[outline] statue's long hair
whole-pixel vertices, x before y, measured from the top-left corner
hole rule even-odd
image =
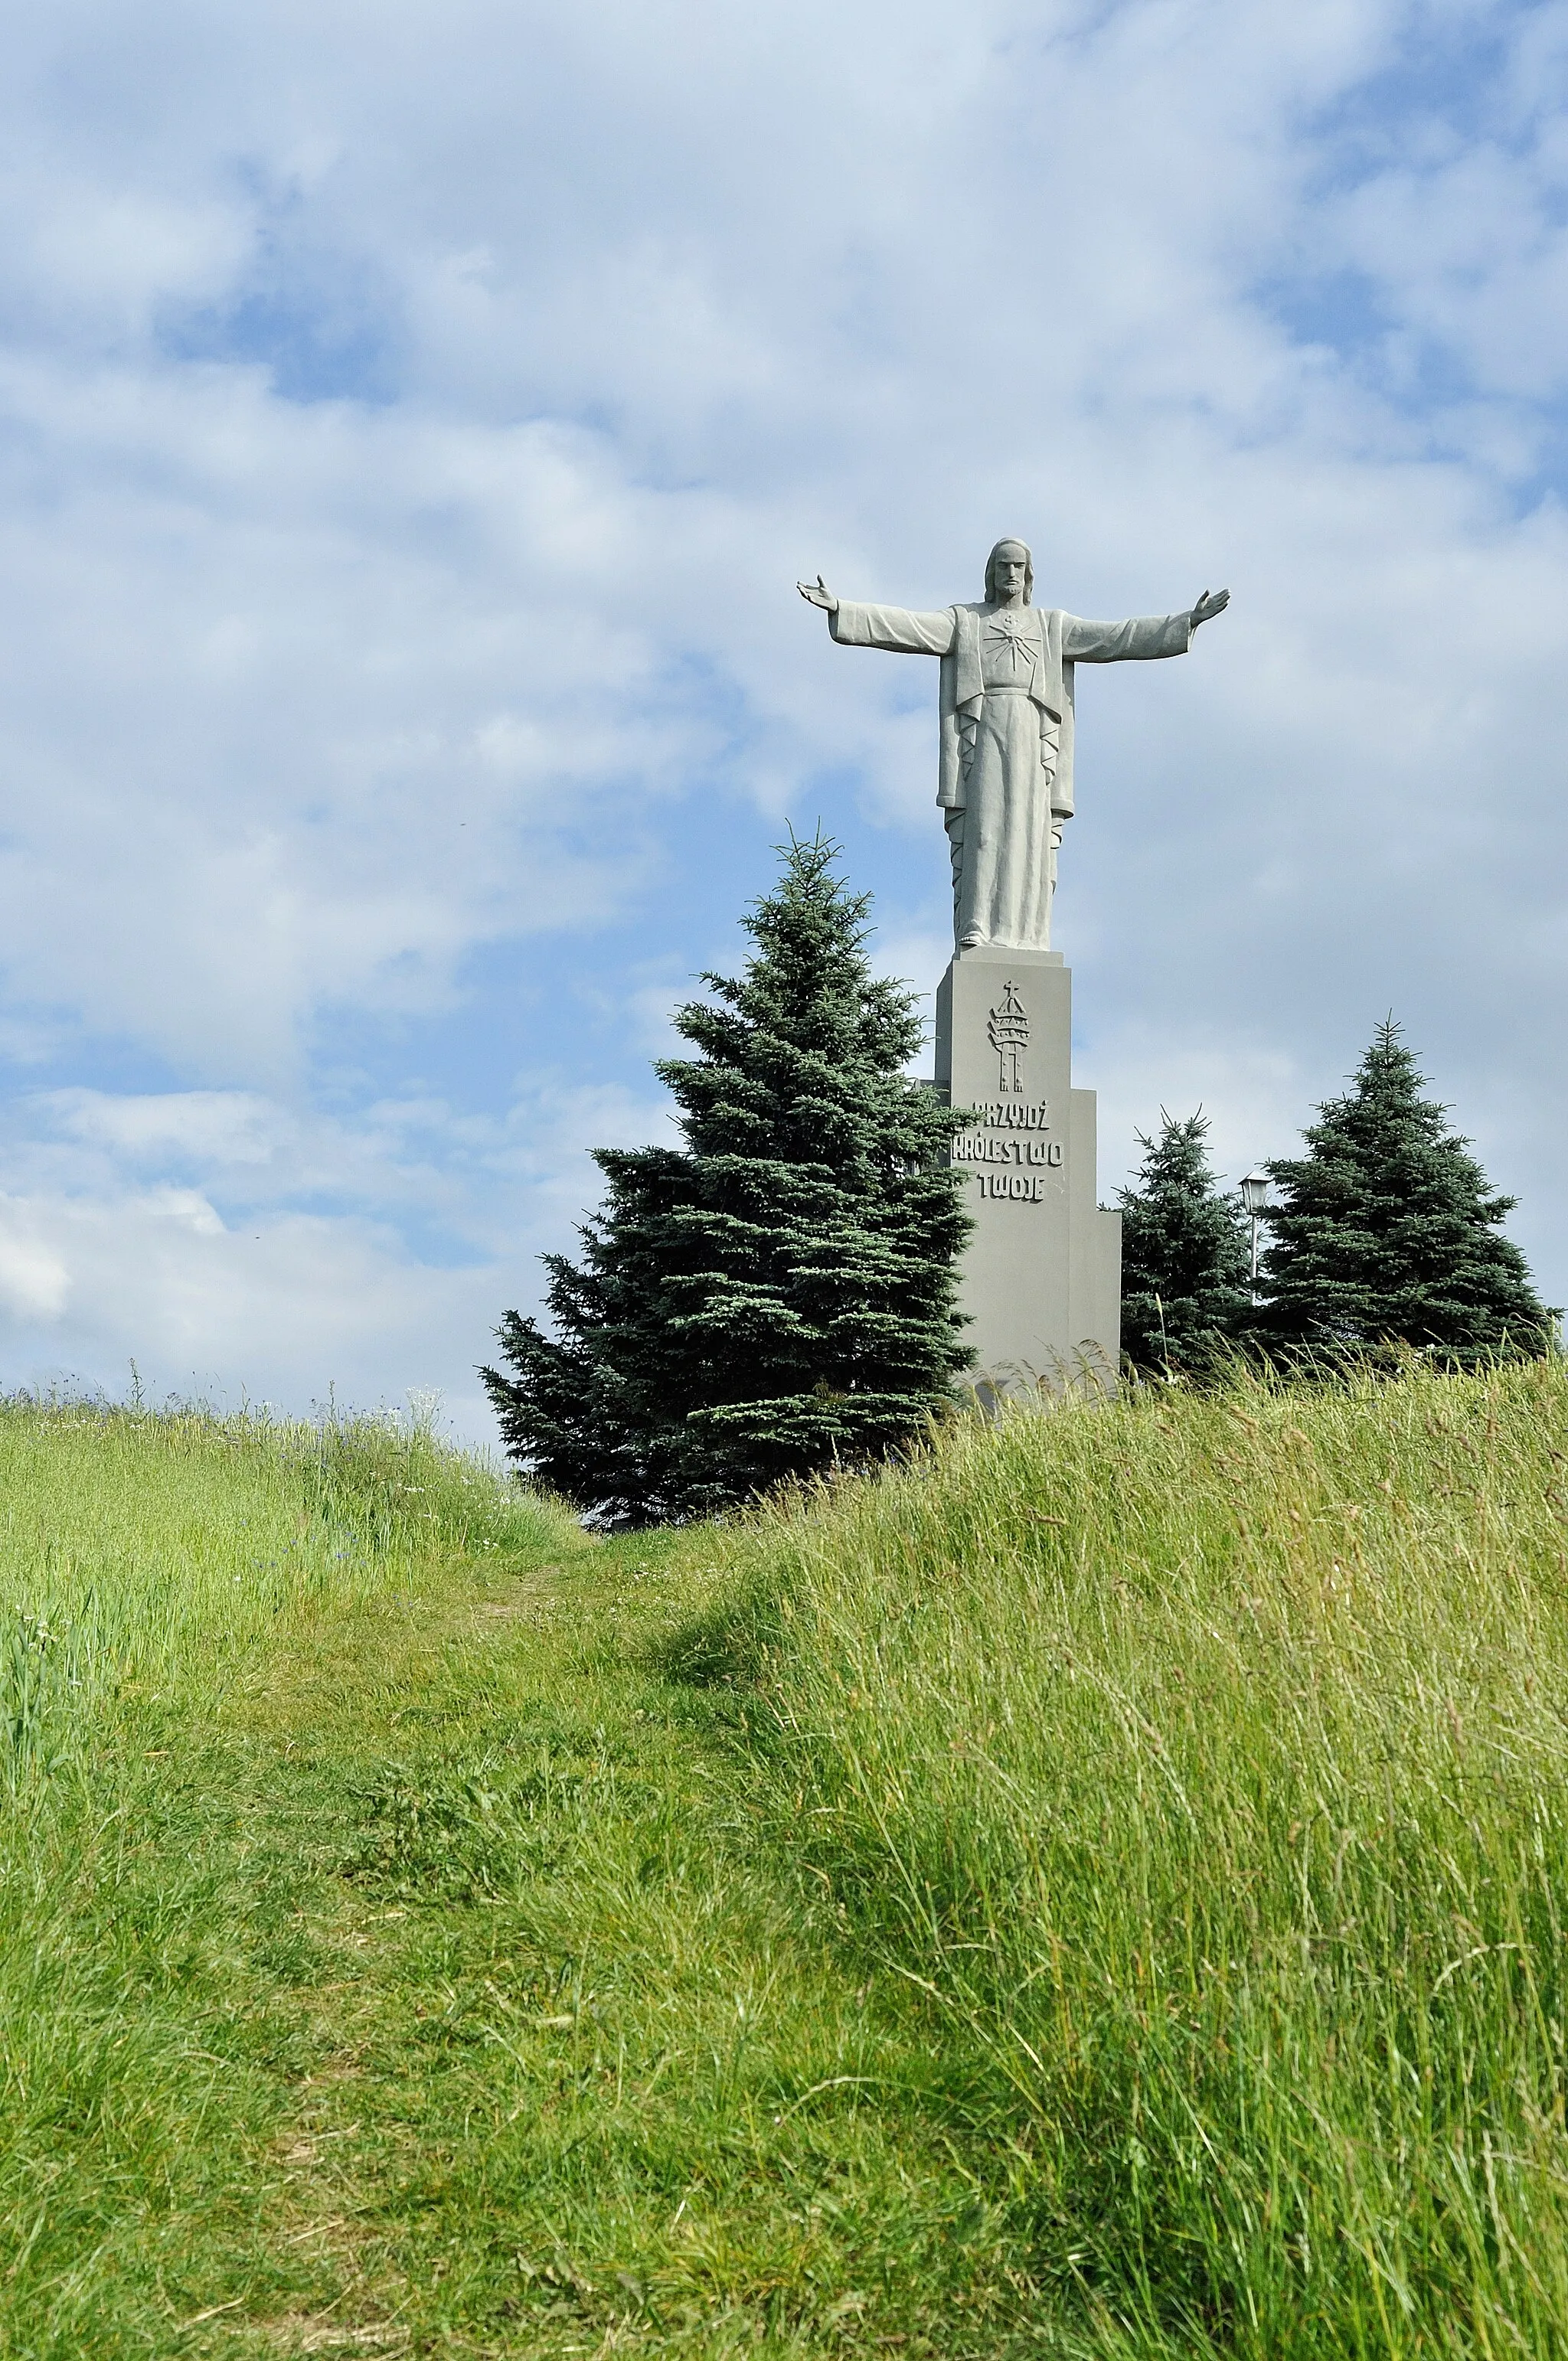
[[[1017,537],[1009,535],[994,544],[988,557],[985,574],[985,597],[989,603],[996,599],[995,569],[999,553],[1005,548],[1023,549],[1025,561],[1024,600],[1025,605],[1032,603],[1033,574],[1032,555],[1026,544]]]

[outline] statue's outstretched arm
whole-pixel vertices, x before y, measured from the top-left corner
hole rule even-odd
[[[829,590],[819,574],[815,582],[799,581],[796,586],[802,598],[827,612],[831,637],[841,644],[873,646],[889,652],[944,655],[951,646],[955,625],[951,609],[927,612],[881,605],[843,601]]]
[[[1228,591],[1203,593],[1194,608],[1168,615],[1135,617],[1117,621],[1095,621],[1071,616],[1064,616],[1062,647],[1063,658],[1071,662],[1096,663],[1156,660],[1187,653],[1196,626],[1222,611],[1230,600]]]
[[[840,644],[872,647],[894,653],[944,656],[951,649],[956,623],[952,609],[924,611],[875,604],[839,600],[828,618],[830,635]]]

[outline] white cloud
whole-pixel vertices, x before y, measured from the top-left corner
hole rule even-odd
[[[14,1189],[0,1199],[0,1298],[7,1383],[48,1384],[64,1378],[117,1392],[134,1361],[148,1390],[237,1401],[246,1393],[299,1408],[334,1389],[338,1401],[367,1406],[434,1385],[460,1433],[483,1442],[492,1431],[474,1368],[490,1351],[500,1310],[537,1294],[536,1254],[563,1239],[600,1183],[584,1144],[629,1145],[663,1136],[667,1119],[660,1101],[607,1086],[544,1086],[494,1116],[461,1116],[441,1100],[380,1103],[348,1121],[300,1114],[257,1093],[205,1092],[126,1095],[79,1089],[38,1094],[13,1111],[6,1155]],[[148,1177],[175,1166],[181,1180]]]
[[[151,1094],[136,1098],[115,1097],[99,1091],[76,1089],[44,1094],[42,1103],[67,1135],[139,1159],[174,1151],[198,1156],[203,1162],[253,1164],[264,1161],[275,1152],[280,1137],[279,1112],[254,1093],[203,1092]]]
[[[63,1312],[70,1295],[71,1277],[65,1263],[39,1238],[32,1207],[5,1200],[0,1202],[0,1298],[7,1310],[21,1320],[56,1320]]]

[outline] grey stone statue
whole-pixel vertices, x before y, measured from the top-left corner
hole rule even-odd
[[[938,804],[945,812],[952,858],[956,942],[960,950],[985,945],[1037,950],[1048,948],[1051,905],[1062,827],[1073,810],[1073,686],[1075,664],[1152,659],[1186,653],[1197,627],[1226,608],[1229,592],[1203,593],[1191,609],[1172,615],[1100,623],[1032,607],[1032,554],[1020,540],[998,542],[987,561],[984,600],[927,612],[840,600],[818,579],[797,586],[803,598],[826,611],[835,642],[940,658]]]

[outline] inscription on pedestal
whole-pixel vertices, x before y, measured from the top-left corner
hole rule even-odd
[[[951,1161],[957,1163],[1021,1164],[1059,1166],[1064,1159],[1060,1141],[1001,1137],[991,1132],[973,1131],[959,1135],[952,1144]]]
[[[1012,1202],[1042,1204],[1047,1202],[1045,1176],[994,1173],[976,1174],[981,1198],[1007,1200]],[[1058,1148],[1055,1159],[1060,1163],[1060,1151]]]
[[[977,1103],[972,1110],[981,1119],[979,1126],[958,1137],[951,1145],[951,1161],[956,1165],[1061,1168],[1065,1159],[1062,1141],[1037,1136],[1050,1129],[1050,1102],[1010,1098]],[[987,1031],[1003,1067],[1003,1085],[1022,1088],[1021,1061],[1028,1042],[1027,1016],[1018,1005],[1014,987],[1009,983],[1001,1005],[990,1012]],[[1047,1202],[1041,1176],[1025,1179],[1014,1170],[1012,1173],[977,1173],[981,1197],[1035,1203]]]
[[[970,1103],[971,1108],[982,1125],[1014,1131],[1049,1128],[1050,1120],[1049,1102],[1042,1100],[1037,1102],[989,1101]]]

